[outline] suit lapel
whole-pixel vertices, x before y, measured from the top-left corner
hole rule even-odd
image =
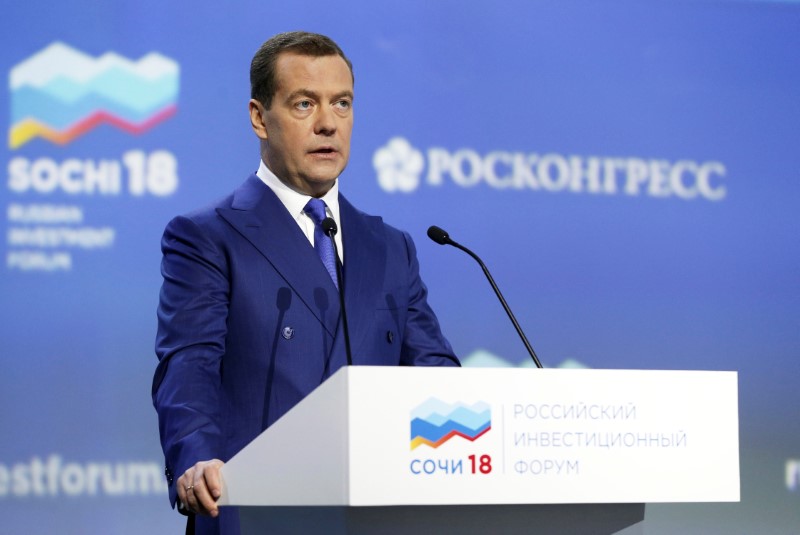
[[[294,291],[333,337],[336,333],[339,314],[339,304],[335,286],[314,250],[292,217],[274,193],[255,175],[251,175],[243,185],[235,191],[230,208],[218,208],[217,212],[260,252]]]
[[[294,220],[274,193],[255,175],[251,175],[243,185],[234,192],[230,208],[217,208],[218,214],[258,250],[287,283],[332,336],[338,337],[333,346],[339,346],[342,341],[337,332],[339,325],[339,304],[337,291],[316,253]],[[345,301],[347,308],[351,342],[355,363],[359,361],[359,348],[363,346],[372,331],[373,316],[382,287],[386,266],[387,251],[381,218],[364,214],[356,209],[340,194],[340,222],[343,234],[345,259],[344,266]]]
[[[376,304],[375,300],[381,293],[386,265],[386,245],[383,233],[383,225],[380,217],[366,215],[356,209],[340,194],[339,198],[341,224],[343,231],[344,267],[345,305],[347,309],[348,319],[354,363],[359,364],[359,348],[365,344],[372,330]]]

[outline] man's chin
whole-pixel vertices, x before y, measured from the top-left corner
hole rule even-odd
[[[329,166],[317,166],[306,175],[307,181],[321,184],[328,183],[332,184],[338,177],[344,169],[344,166],[336,165]]]
[[[306,192],[316,196],[321,196],[328,192],[333,186],[339,174],[332,176],[329,173],[324,175],[308,176],[303,179],[303,182],[305,186]]]

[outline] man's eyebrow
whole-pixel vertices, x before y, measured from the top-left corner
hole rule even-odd
[[[301,88],[288,95],[286,101],[291,101],[299,97],[307,97],[316,100],[320,100],[320,94],[310,89]],[[354,100],[354,93],[350,90],[346,90],[335,94],[332,98],[332,100],[338,100],[344,98],[349,98],[350,100]]]
[[[347,98],[352,101],[353,99],[354,101],[354,95],[352,91],[350,90],[346,90],[341,92],[334,95],[333,100],[338,100],[343,98]]]
[[[319,95],[315,91],[308,89],[303,88],[296,90],[288,95],[286,100],[289,101],[293,100],[298,97],[303,96],[308,97],[314,99],[318,99]]]

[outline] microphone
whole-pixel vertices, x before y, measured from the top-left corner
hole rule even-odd
[[[448,233],[439,227],[437,226],[430,226],[427,232],[428,237],[437,243],[441,245],[450,244],[455,244],[449,237]]]
[[[328,217],[323,220],[321,224],[323,231],[330,239],[334,249],[338,290],[340,306],[341,311],[347,361],[348,366],[352,366],[352,358],[349,333],[344,297],[344,289],[341,262],[339,260],[339,254],[335,236],[338,232],[338,228],[335,221],[332,218]]]
[[[465,252],[478,262],[516,330],[537,368],[543,368],[536,354],[517,321],[496,284],[488,269],[480,258],[470,250],[451,239],[446,231],[436,226],[430,226],[427,232],[428,237],[435,242],[441,245],[451,245]]]

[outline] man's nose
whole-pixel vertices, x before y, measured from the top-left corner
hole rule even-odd
[[[321,106],[318,110],[318,114],[316,118],[315,127],[315,133],[322,135],[331,135],[335,133],[336,129],[336,119],[334,110],[328,106]]]

